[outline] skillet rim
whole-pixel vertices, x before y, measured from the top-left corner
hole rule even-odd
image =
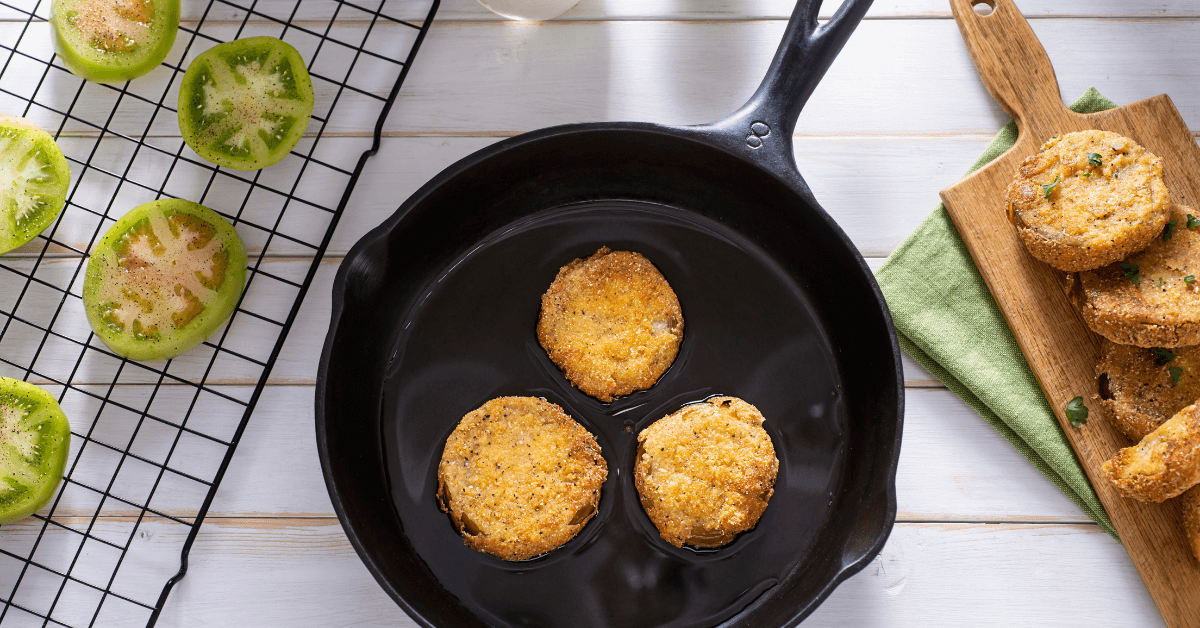
[[[333,281],[330,323],[319,361],[315,387],[315,426],[318,455],[327,490],[341,526],[360,559],[381,587],[413,621],[426,628],[440,628],[439,624],[428,621],[385,579],[342,504],[341,492],[331,470],[331,458],[326,439],[325,402],[330,370],[330,360],[345,304],[346,283],[352,262],[401,225],[408,214],[441,187],[480,163],[499,158],[505,152],[544,140],[577,134],[604,132],[635,132],[663,136],[673,141],[689,141],[739,160],[781,183],[806,203],[837,237],[840,247],[849,252],[858,272],[865,277],[879,308],[873,311],[881,314],[892,358],[895,387],[895,435],[888,445],[891,454],[882,490],[885,503],[883,523],[870,544],[858,550],[862,554],[851,563],[843,563],[826,585],[805,604],[799,606],[784,626],[796,626],[824,602],[837,586],[866,567],[881,551],[894,527],[897,510],[896,477],[903,433],[905,401],[904,375],[897,335],[889,309],[875,278],[858,249],[840,226],[815,199],[794,163],[794,152],[789,151],[781,165],[778,161],[757,162],[729,149],[720,125],[672,126],[646,122],[590,122],[547,127],[505,139],[473,152],[443,169],[404,201],[389,217],[360,237],[344,256]],[[765,593],[721,625],[729,625],[764,603],[767,597]],[[873,508],[878,491],[868,491],[855,514],[860,514]],[[850,539],[841,545],[844,557]]]

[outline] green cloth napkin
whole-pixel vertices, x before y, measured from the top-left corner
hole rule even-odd
[[[973,408],[1113,538],[1119,538],[1068,442],[1014,338],[944,207],[941,203],[889,258],[875,275],[893,315],[901,348]],[[1018,132],[1012,120],[999,133],[968,173],[995,159],[1015,143]],[[1069,108],[1083,114],[1112,108],[1116,105],[1091,88]]]

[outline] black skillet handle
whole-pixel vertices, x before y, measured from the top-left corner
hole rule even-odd
[[[715,139],[738,150],[751,153],[769,169],[779,174],[797,177],[791,140],[800,111],[870,6],[873,0],[846,0],[830,20],[819,27],[817,17],[823,0],[799,0],[791,17],[782,41],[759,88],[746,104],[729,117],[703,129]]]

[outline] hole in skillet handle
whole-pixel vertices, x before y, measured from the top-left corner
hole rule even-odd
[[[985,17],[991,15],[995,9],[995,0],[972,0],[972,7],[976,14],[982,17]]]

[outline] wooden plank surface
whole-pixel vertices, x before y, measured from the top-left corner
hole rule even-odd
[[[1116,625],[1146,627],[1162,625],[1148,599],[1124,585],[1137,577],[1118,543],[1092,526],[1020,524],[899,523],[878,558],[854,578],[840,586],[803,626],[886,626],[922,628],[933,625],[1032,625],[1030,617],[1042,618],[1038,626]],[[158,625],[175,628],[245,626],[352,626],[357,628],[416,625],[376,586],[346,540],[335,519],[272,519],[260,517],[217,519],[206,522],[194,548],[189,575],[175,589]],[[156,520],[134,542],[139,559],[166,553],[181,541],[183,528]],[[146,614],[111,599],[105,602],[102,626],[133,626]],[[76,595],[64,598],[54,616],[65,621],[91,613],[99,598]],[[158,571],[122,580],[123,591],[152,587],[167,565],[153,565]],[[48,578],[24,602],[34,608],[47,608],[54,581]],[[1104,588],[1104,595],[1094,597],[1078,593],[1077,582]],[[105,522],[105,528],[120,529],[120,522]],[[26,625],[17,614],[12,625]]]
[[[1200,569],[1184,534],[1178,502],[1144,503],[1123,498],[1105,478],[1100,466],[1129,441],[1108,421],[1093,421],[1084,429],[1072,429],[1064,414],[1067,402],[1079,395],[1094,404],[1095,366],[1099,361],[1099,337],[1089,330],[1062,290],[1054,269],[1030,256],[1009,223],[1004,205],[1004,190],[1021,160],[1034,153],[1049,136],[1095,128],[1129,136],[1163,159],[1165,180],[1175,202],[1191,204],[1200,199],[1200,188],[1192,174],[1200,171],[1200,148],[1167,97],[1160,96],[1096,114],[1082,115],[1069,111],[1061,101],[1052,66],[1029,25],[1009,0],[996,0],[995,12],[985,17],[977,16],[967,0],[954,0],[957,20],[979,72],[992,95],[1017,121],[1021,136],[1010,151],[941,194],[953,219],[1023,351],[1113,523],[1168,625],[1200,627]]]
[[[778,42],[792,0],[587,0],[556,22],[536,26],[503,23],[472,0],[447,0],[387,129],[383,150],[369,165],[288,342],[193,553],[189,575],[172,595],[161,625],[413,626],[382,593],[354,555],[333,517],[315,459],[311,408],[313,372],[328,320],[330,282],[340,254],[429,177],[455,160],[498,139],[551,124],[616,119],[698,122],[723,116],[748,96]],[[975,414],[906,358],[909,408],[898,479],[900,522],[879,560],[837,590],[805,626],[956,626],[992,618],[1000,625],[1155,625],[1160,620],[1123,549],[1092,526],[1074,506]],[[955,181],[1006,119],[975,74],[944,0],[879,0],[811,100],[799,126],[797,158],[813,190],[876,267],[936,204],[935,191]],[[1020,4],[1058,66],[1063,95],[1070,99],[1092,84],[1121,103],[1170,92],[1190,126],[1200,130],[1200,57],[1197,6],[1184,0],[1146,2],[1026,0]],[[330,121],[338,137],[321,140],[333,153],[349,152],[368,130],[352,119]],[[180,534],[169,526],[149,529],[147,555],[171,558]],[[308,251],[273,248],[265,264],[303,268]],[[149,76],[134,87],[151,96],[166,82]],[[338,14],[346,29],[362,28],[363,14]],[[177,133],[166,123],[153,141],[178,142]],[[225,20],[240,21],[245,12],[219,2]],[[184,17],[197,16],[205,2],[184,0]],[[121,384],[116,393],[136,397],[138,385]],[[304,0],[304,9],[323,10],[324,0]],[[24,44],[43,55],[45,46],[31,37]],[[1094,62],[1097,41],[1105,48],[1104,64]],[[272,15],[272,0],[260,0],[255,7]],[[8,42],[12,32],[0,22],[0,40]],[[246,337],[249,350],[265,343]],[[234,196],[226,189],[209,202]]]
[[[545,25],[454,23],[438,26],[421,63],[414,66],[401,106],[388,118],[388,132],[450,134],[510,134],[544,126],[574,122],[633,119],[678,124],[705,123],[729,114],[749,97],[768,64],[785,26],[779,20],[725,23],[635,22],[550,23]],[[796,132],[805,135],[937,135],[967,133],[993,134],[1008,118],[983,88],[952,20],[869,20],[860,25],[813,94],[800,117]],[[1200,38],[1200,20],[1036,20],[1032,26],[1055,62],[1063,95],[1072,100],[1092,85],[1119,103],[1134,102],[1163,92],[1173,94],[1189,126],[1200,129],[1200,100],[1185,97],[1196,92],[1200,69],[1200,49],[1176,43]],[[1103,63],[1096,60],[1098,41],[1104,43]]]
[[[1014,523],[1085,523],[1089,521],[1073,503],[1058,491],[997,433],[947,390],[910,390],[906,418],[906,440],[897,476],[899,521],[1001,522]],[[334,513],[324,488],[312,430],[312,386],[271,386],[265,393],[209,515],[216,517],[331,517]],[[139,436],[134,452],[153,452],[169,446],[173,433],[159,429]],[[122,448],[128,439],[128,426],[115,422],[101,426],[95,439]],[[65,516],[84,517],[93,514],[95,503],[70,494],[59,510]],[[120,504],[107,505],[102,514],[107,517],[137,516],[137,511]],[[162,394],[169,403],[188,398],[183,387],[166,387]],[[167,502],[164,512],[170,516],[187,515]],[[236,396],[240,393],[219,386],[221,390]]]
[[[1153,626],[1162,625],[1148,599],[1126,585],[1137,577],[1118,543],[1092,526],[1017,524],[942,524],[898,523],[878,559],[851,580],[840,586],[803,626],[880,626],[911,627],[981,625],[1010,626]],[[174,627],[215,626],[415,626],[373,583],[334,522],[285,520],[272,525],[241,520],[207,522],[193,553],[193,573],[181,582],[159,625]],[[1081,595],[1079,583],[1103,588],[1104,595]],[[227,600],[247,597],[268,602],[232,606]]]
[[[391,134],[447,136],[508,136],[546,126],[586,121],[637,120],[682,124],[706,123],[729,114],[753,92],[785,28],[781,21],[659,22],[439,23],[433,28],[424,52],[384,129]],[[1008,119],[982,86],[952,20],[870,20],[861,25],[811,97],[796,129],[802,135],[906,135],[991,134]],[[1131,102],[1170,92],[1191,128],[1200,128],[1200,82],[1200,50],[1174,43],[1200,39],[1200,20],[1055,19],[1034,21],[1033,27],[1055,62],[1063,95],[1071,100],[1092,85],[1119,103]],[[20,94],[32,89],[35,66],[16,60],[2,84]],[[134,91],[157,101],[171,72],[161,67],[133,84]],[[32,25],[20,48],[38,58],[49,58],[50,49],[44,25]],[[103,88],[88,88],[99,100],[79,103],[80,118],[95,121],[108,111]],[[327,132],[364,134],[359,121],[351,114],[331,120]],[[73,97],[79,81],[57,74],[50,85],[58,99]],[[141,132],[146,120],[132,114],[115,119],[116,128]],[[163,119],[152,130],[154,135],[178,137],[171,119]],[[20,28],[19,24],[0,23],[0,39],[10,40]],[[400,37],[407,27],[386,27],[378,38]],[[1104,41],[1104,62],[1098,68],[1093,47]],[[48,112],[35,113],[37,119],[59,123]],[[327,95],[329,86],[317,81],[316,90]],[[0,106],[7,110],[16,104],[0,97]],[[352,102],[366,111],[371,99]],[[383,85],[364,86],[382,94]],[[83,123],[70,127],[83,133]]]
[[[950,185],[991,140],[983,134],[945,137],[895,136],[797,137],[795,156],[817,198],[838,221],[864,255],[885,257],[919,224],[937,202],[928,191]],[[403,137],[385,137],[378,156],[369,163],[329,248],[330,255],[342,256],[362,235],[397,210],[398,199],[407,197],[434,175],[457,160],[501,139],[494,137]],[[235,214],[245,195],[245,185],[219,178],[211,187],[203,203],[228,215]],[[55,240],[79,250],[86,247],[95,225],[93,220],[63,220],[54,233]],[[343,162],[364,150],[362,138],[334,137],[322,139],[322,152],[335,161]],[[273,242],[267,256],[295,258],[311,256],[312,248],[286,240]],[[126,151],[101,149],[92,164],[111,171],[123,169],[129,157]],[[200,194],[208,180],[188,177],[173,180],[167,192],[184,197]],[[306,189],[319,190],[341,185],[343,177],[325,169],[306,176]],[[132,164],[130,175],[139,181],[161,180],[150,163],[139,160]],[[314,219],[289,227],[295,237],[313,238],[325,224]],[[263,248],[256,229],[243,227],[241,231],[253,259]],[[69,153],[91,148],[92,138],[65,137],[59,141]],[[10,255],[36,258],[44,242],[37,240]],[[861,184],[864,164],[880,184],[867,186]],[[121,217],[131,206],[118,203],[108,213],[114,219]],[[256,219],[267,211],[251,207],[247,215]],[[298,202],[294,209],[301,213],[312,208]],[[120,140],[104,139],[101,145],[124,143]],[[60,247],[51,247],[52,254],[67,253]]]
[[[810,621],[820,626],[859,625],[931,625],[921,614],[935,608],[945,625],[959,625],[971,618],[978,601],[960,587],[957,595],[944,595],[954,581],[988,592],[999,618],[1016,623],[1033,611],[1052,618],[1057,605],[1066,604],[1073,616],[1101,622],[1107,616],[1125,618],[1133,625],[1152,625],[1153,611],[1137,584],[1137,576],[1120,546],[1082,518],[1076,508],[1034,471],[994,432],[945,391],[918,391],[910,395],[908,424],[913,433],[902,453],[898,482],[901,522],[878,560],[841,588]],[[165,618],[169,626],[226,625],[411,625],[376,586],[343,537],[323,492],[311,429],[311,406],[296,398],[311,398],[312,388],[276,387],[265,397],[194,550],[191,572],[174,595]],[[134,541],[158,549],[143,551],[138,556],[166,556],[179,542],[180,528],[159,522]],[[1082,595],[1064,595],[1064,585],[1084,579],[1110,592],[1101,602]],[[1062,513],[1054,525],[1034,522],[1051,510]],[[990,524],[961,523],[985,511]],[[102,524],[112,531],[124,531],[120,520]],[[924,503],[954,510],[922,512]],[[146,577],[125,586],[150,586]],[[289,504],[302,505],[303,512],[289,511]]]
[[[675,0],[581,0],[576,6],[554,21],[613,21],[646,20],[699,21],[784,20],[790,15],[795,3],[790,0],[696,0],[682,4]],[[1031,0],[1022,3],[1022,12],[1031,18],[1091,17],[1153,19],[1176,19],[1200,16],[1200,10],[1188,0],[1162,0],[1142,2],[1092,2],[1085,0]],[[948,4],[941,0],[875,0],[865,19],[952,19]],[[438,16],[439,21],[475,21],[498,22],[504,19],[487,10],[474,0],[443,0]],[[247,0],[231,3],[215,3],[208,12],[207,21],[241,21],[252,3]],[[297,21],[326,20],[331,10],[332,0],[316,1],[309,0],[301,4],[296,16]],[[397,19],[419,21],[424,17],[422,2],[393,2],[388,5],[387,15]],[[270,16],[289,15],[294,5],[290,0],[260,0],[254,4],[255,12]],[[208,4],[197,0],[182,0],[181,19],[185,24],[200,19]],[[0,7],[0,20],[25,20],[21,10],[32,11],[36,2],[26,0],[12,3],[16,8]],[[369,13],[350,10],[343,6],[338,22],[363,22],[372,19]],[[821,19],[827,19],[842,3],[836,0],[826,0],[820,12]],[[43,2],[35,14],[44,17],[49,8]],[[262,21],[268,18],[251,15],[250,21]]]

